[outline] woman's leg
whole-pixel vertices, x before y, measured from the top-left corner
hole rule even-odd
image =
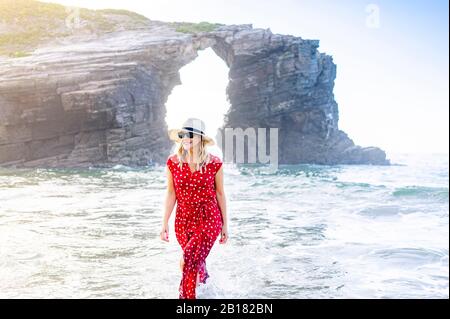
[[[182,273],[183,271],[185,262],[184,261],[184,257],[182,256],[180,260],[180,269]],[[199,280],[200,276],[200,274],[198,271],[197,275],[196,286],[197,288],[200,280],[200,278]]]
[[[183,272],[184,264],[185,264],[183,255],[180,260],[180,268],[181,272]]]
[[[195,299],[196,297],[195,289],[200,281],[201,277],[202,277],[200,271],[202,271],[204,279],[208,278],[205,265],[205,260],[209,253],[214,243],[214,239],[201,232],[198,232],[191,237],[184,248],[185,258],[185,265],[183,271],[183,277],[180,286],[180,298],[187,299]]]

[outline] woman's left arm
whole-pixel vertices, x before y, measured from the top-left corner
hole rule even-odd
[[[222,165],[215,175],[215,184],[217,201],[222,214],[222,219],[223,223],[221,235],[220,243],[224,243],[227,241],[228,237],[228,226],[227,215],[226,198],[224,190],[223,181],[223,169]]]

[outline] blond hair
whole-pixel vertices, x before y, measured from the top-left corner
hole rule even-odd
[[[200,173],[203,173],[203,170],[210,161],[211,160],[209,151],[208,153],[207,150],[207,140],[206,140],[202,138],[201,139],[199,147],[200,151],[199,152],[199,162],[195,163],[196,164],[195,171],[200,171]],[[188,152],[184,149],[182,144],[180,140],[177,144],[176,152],[175,153],[178,159],[178,164],[180,169],[182,169],[182,165],[186,162],[186,156]]]

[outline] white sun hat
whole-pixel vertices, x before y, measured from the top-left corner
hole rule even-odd
[[[214,140],[210,137],[206,135],[205,130],[205,123],[201,120],[197,118],[189,118],[183,123],[181,128],[171,129],[168,130],[168,133],[170,140],[177,142],[181,142],[181,140],[178,135],[179,132],[193,132],[194,134],[201,135],[204,140],[206,140],[206,145],[210,145],[211,146],[215,144]]]

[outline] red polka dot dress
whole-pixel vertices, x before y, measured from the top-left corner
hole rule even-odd
[[[182,277],[179,288],[179,299],[196,299],[196,287],[197,273],[199,273],[199,282],[204,283],[209,276],[206,267],[206,258],[221,231],[223,223],[222,216],[216,197],[215,182],[215,175],[222,165],[222,162],[219,157],[209,154],[210,158],[202,172],[198,171],[192,172],[188,163],[183,163],[180,169],[177,156],[174,154],[169,156],[166,163],[172,174],[177,203],[175,221],[175,231],[176,237],[183,251],[184,265]]]

